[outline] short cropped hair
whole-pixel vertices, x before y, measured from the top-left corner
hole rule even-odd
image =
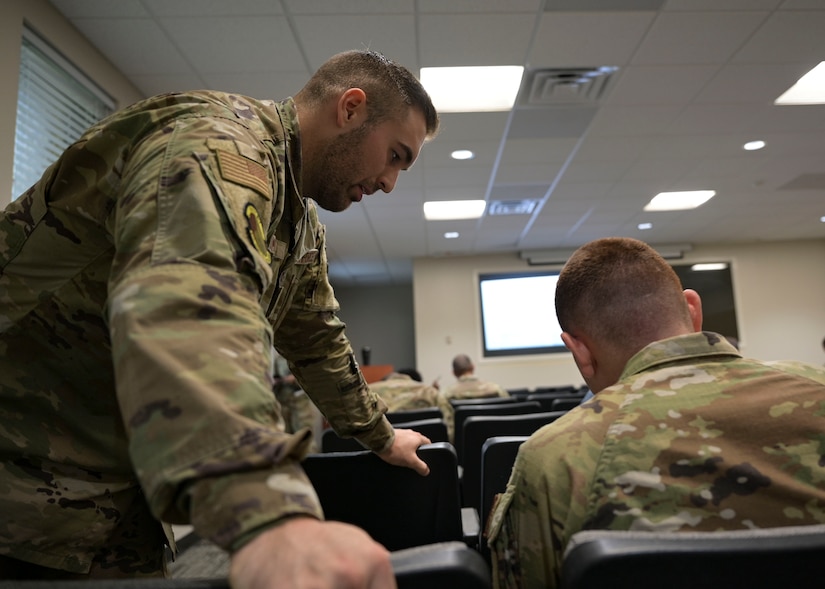
[[[460,354],[455,356],[452,362],[452,367],[454,374],[465,374],[470,371],[474,368],[473,364],[470,358],[465,354]]]
[[[394,118],[403,118],[410,107],[417,108],[423,114],[426,122],[426,137],[431,140],[437,133],[439,126],[439,118],[430,97],[418,79],[407,69],[377,52],[369,50],[353,50],[337,54],[322,64],[299,93],[302,98],[314,104],[318,104],[351,88],[360,88],[367,94],[368,123],[373,126]]]
[[[562,269],[557,283],[555,299],[557,316],[562,330],[577,336],[583,333],[617,349],[635,348],[633,353],[653,341],[657,341],[665,330],[676,324],[691,328],[692,323],[680,280],[671,266],[652,248],[643,242],[629,238],[604,238],[585,244],[574,253]]]

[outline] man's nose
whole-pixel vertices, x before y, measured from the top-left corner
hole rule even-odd
[[[393,190],[397,180],[398,174],[398,170],[393,169],[388,171],[381,176],[379,180],[379,185],[380,189],[386,193],[389,193]]]

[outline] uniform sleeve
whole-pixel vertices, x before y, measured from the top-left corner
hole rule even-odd
[[[179,120],[144,140],[126,160],[117,204],[109,223],[116,252],[109,287],[109,318],[118,397],[135,470],[154,516],[172,523],[192,523],[198,534],[227,549],[254,530],[297,513],[322,518],[318,498],[298,463],[307,450],[307,436],[284,434],[271,386],[272,333],[257,301],[271,271],[256,246],[253,209],[263,215],[272,202],[271,186],[260,180],[270,174],[265,157],[256,158],[254,148],[238,153],[238,145],[256,145],[244,127],[223,119],[199,117]]]
[[[383,401],[370,390],[360,370],[351,345],[345,334],[345,324],[336,316],[339,306],[329,281],[324,227],[319,223],[314,205],[310,203],[307,211],[309,230],[314,237],[312,263],[303,273],[295,291],[290,308],[274,333],[276,348],[289,358],[295,377],[338,434],[345,437],[353,436],[370,449],[380,451],[390,446],[394,438],[394,430],[384,416],[387,408]]]

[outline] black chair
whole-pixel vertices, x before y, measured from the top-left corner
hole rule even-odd
[[[431,442],[449,442],[449,438],[447,425],[443,418],[432,418],[407,422],[393,423],[394,427],[402,429],[411,429],[415,430],[429,438]],[[321,453],[336,452],[344,452],[361,451],[365,449],[355,438],[341,438],[332,428],[326,428],[321,435]]]
[[[392,552],[390,556],[397,583],[399,589],[490,589],[492,585],[490,569],[478,552],[459,542],[450,542],[421,546]]]
[[[454,407],[470,405],[492,404],[509,403],[518,402],[518,398],[512,397],[490,397],[468,398],[453,398],[449,399],[450,404]]]
[[[454,431],[455,445],[458,457],[459,464],[463,465],[464,455],[463,428],[463,424],[466,419],[471,416],[486,415],[510,415],[531,413],[543,411],[541,405],[537,402],[520,401],[508,403],[464,405],[455,407],[454,414]]]
[[[490,571],[480,554],[461,542],[446,542],[399,550],[391,553],[390,558],[398,589],[491,589],[492,585]],[[0,581],[0,589],[230,589],[227,578],[205,579],[169,579],[59,580]]]
[[[820,573],[825,554],[825,524],[766,529],[707,532],[653,532],[590,530],[574,534],[565,552],[561,576],[561,589],[659,589],[664,586],[670,589],[730,589],[734,588],[763,589],[791,588],[796,589],[819,589],[824,585]]]
[[[421,420],[423,419],[442,418],[445,418],[440,408],[436,407],[426,407],[422,408],[406,410],[390,411],[385,414],[390,423],[397,423]]]
[[[556,393],[559,394],[574,394],[578,392],[579,387],[572,385],[554,385],[552,386],[544,386],[536,387],[533,391],[534,394]]]
[[[520,415],[474,416],[468,417],[464,423],[462,435],[465,446],[465,454],[461,480],[462,506],[476,509],[480,515],[481,491],[481,457],[483,444],[491,437],[509,435],[528,436],[543,426],[554,421],[566,413],[563,410],[558,412],[540,412]]]
[[[540,403],[543,411],[551,411],[553,404],[556,400],[562,400],[571,401],[569,400],[581,401],[583,395],[577,392],[573,393],[561,392],[544,392],[531,394],[525,399],[528,401]]]
[[[481,482],[481,491],[479,512],[480,529],[479,544],[479,551],[486,561],[489,561],[489,551],[484,534],[491,509],[496,495],[505,491],[518,450],[522,443],[528,439],[529,435],[521,435],[517,436],[495,436],[487,439],[482,447],[480,476]]]
[[[412,429],[428,437],[431,442],[449,442],[448,430],[446,422],[443,418],[433,418],[431,419],[423,419],[414,421],[393,423],[394,427],[401,429]]]
[[[461,541],[475,546],[478,538],[477,514],[475,528],[465,530],[460,501],[456,454],[452,445],[444,441],[419,447],[418,454],[430,467],[430,475],[422,476],[410,469],[389,465],[371,451],[325,453],[308,455],[302,464],[319,497],[326,518],[353,524],[362,528],[389,550],[395,550],[445,541]]]
[[[507,390],[511,397],[515,398],[519,400],[525,400],[527,396],[533,392],[533,390],[529,388],[511,388]]]
[[[576,407],[580,404],[582,400],[577,396],[574,398],[558,398],[553,400],[550,405],[550,411],[568,411]]]
[[[325,428],[321,434],[321,453],[348,452],[364,451],[366,449],[354,438],[342,438],[331,428]]]

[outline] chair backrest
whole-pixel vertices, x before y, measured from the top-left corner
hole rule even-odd
[[[511,388],[507,390],[511,397],[515,398],[519,400],[525,400],[527,396],[533,392],[533,390],[529,388]]]
[[[472,405],[495,404],[519,402],[519,399],[512,397],[489,397],[467,398],[450,398],[449,401],[454,408],[459,406]]]
[[[432,418],[430,419],[423,419],[414,421],[393,423],[393,427],[401,429],[412,429],[428,437],[431,442],[449,442],[448,429],[445,420],[441,418]]]
[[[533,391],[533,393],[538,394],[551,393],[572,394],[578,391],[579,387],[574,385],[553,385],[551,386],[542,386],[536,387]]]
[[[568,411],[578,406],[582,401],[580,397],[577,396],[573,398],[558,398],[553,400],[550,405],[550,411]]]
[[[444,542],[399,550],[391,552],[390,559],[398,589],[491,589],[492,585],[490,570],[479,553],[461,542]],[[176,578],[173,572],[171,578],[153,579],[26,580],[0,580],[0,589],[229,589],[228,570],[219,577],[211,578]]]
[[[463,440],[463,424],[466,419],[471,416],[488,415],[510,415],[532,413],[542,411],[542,406],[537,402],[519,401],[518,402],[491,404],[461,405],[455,407],[454,414],[454,429],[455,445],[458,457],[459,464],[463,464],[464,449]]]
[[[544,425],[552,422],[564,415],[564,411],[557,412],[542,412],[518,415],[476,416],[470,416],[465,420],[463,428],[463,437],[465,445],[465,453],[462,474],[461,486],[462,494],[462,506],[480,509],[481,497],[481,457],[483,444],[491,437],[509,435],[528,436]]]
[[[430,467],[430,475],[422,476],[410,469],[389,465],[371,451],[326,453],[308,455],[302,464],[318,495],[326,518],[353,524],[362,528],[390,551],[443,541],[463,541],[463,535],[456,454],[452,445],[444,441],[419,447],[418,454]]]
[[[505,435],[488,438],[483,444],[481,454],[481,493],[479,514],[481,521],[486,522],[491,508],[496,495],[505,491],[518,451],[522,443],[528,439],[530,435]]]
[[[390,422],[391,423],[397,423],[421,420],[423,419],[440,418],[445,418],[440,408],[436,407],[424,407],[424,408],[404,410],[394,411],[387,412],[385,415]]]
[[[342,452],[352,452],[363,451],[366,449],[354,438],[342,438],[331,428],[325,428],[321,434],[321,453]]]
[[[658,589],[665,585],[669,589],[722,588],[775,589],[779,588],[808,589],[821,588],[823,583],[820,573],[825,554],[825,524],[764,529],[708,532],[649,532],[602,530],[589,530],[574,534],[565,552],[561,577],[561,589],[592,589],[608,587],[612,589]]]
[[[492,585],[490,569],[477,551],[460,542],[449,542],[428,545],[400,550],[391,553],[390,557],[396,579],[398,589],[490,589]]]
[[[394,427],[402,429],[413,429],[426,436],[433,442],[449,442],[448,428],[444,418],[431,418],[405,422],[393,423]],[[321,433],[321,453],[362,451],[366,449],[354,438],[340,438],[333,429],[328,428]]]
[[[531,393],[526,399],[527,401],[538,402],[541,406],[543,411],[550,411],[555,400],[568,400],[582,401],[583,395],[577,392],[576,393],[560,392],[543,392],[541,393]]]
[[[522,443],[528,439],[529,435],[519,435],[517,436],[495,436],[487,439],[482,446],[480,475],[481,483],[481,491],[479,512],[480,524],[479,551],[486,561],[489,561],[489,551],[484,534],[488,517],[496,495],[505,491],[518,450]]]

